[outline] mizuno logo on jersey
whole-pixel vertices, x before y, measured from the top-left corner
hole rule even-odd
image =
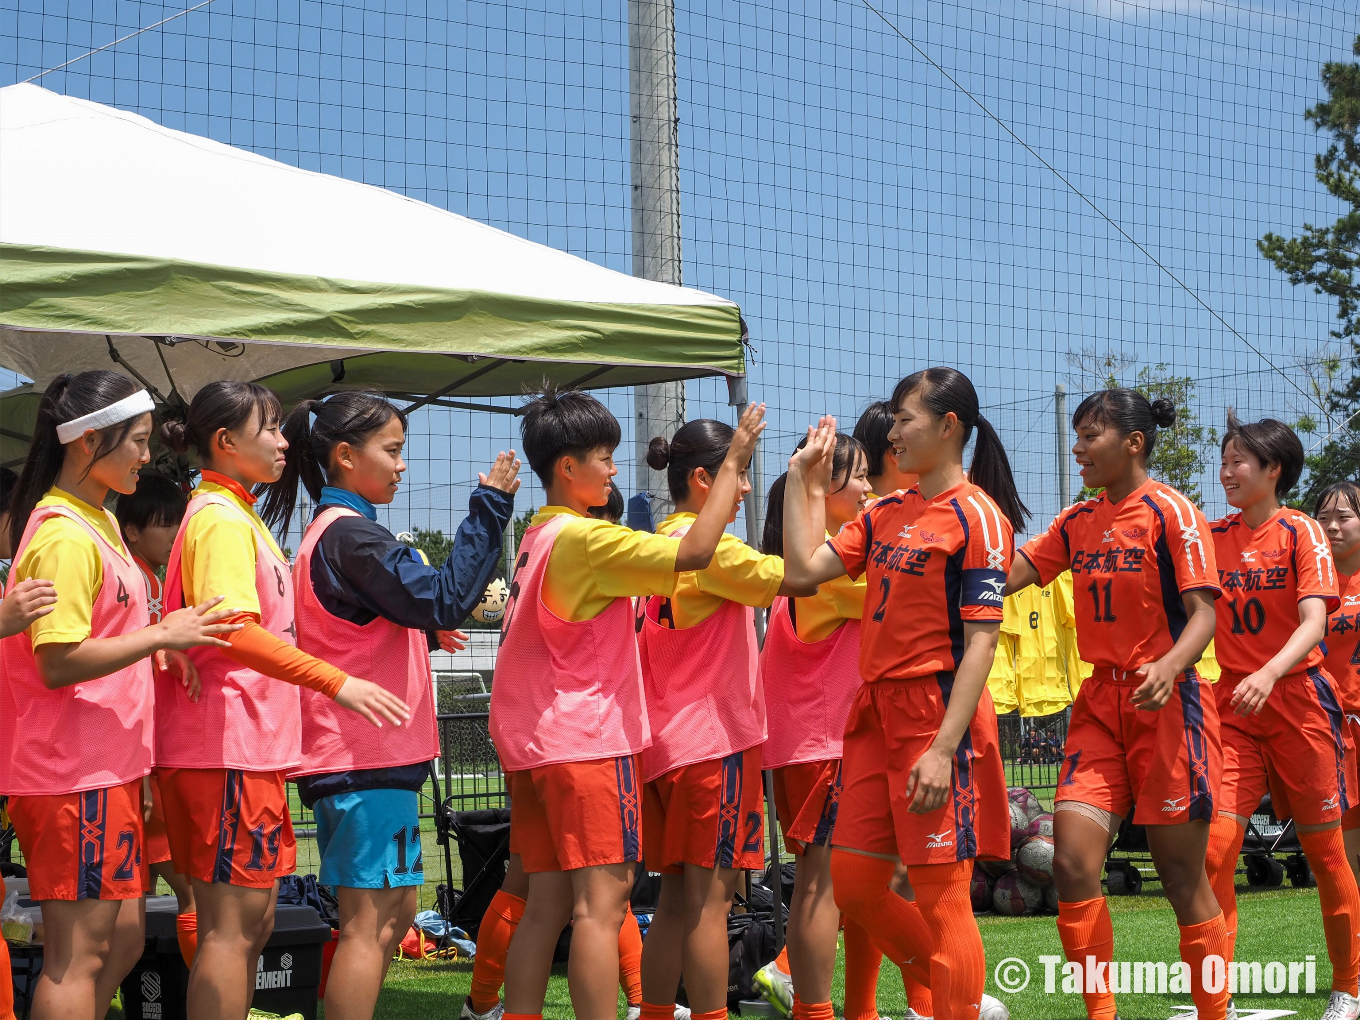
[[[1241,562],[1245,563],[1249,563],[1253,562],[1256,554],[1256,550],[1243,550],[1241,553]]]
[[[1114,529],[1110,529],[1103,532],[1102,543],[1110,543],[1114,541]]]
[[[912,532],[915,526],[913,525],[907,525],[902,528],[897,538],[909,539],[912,537]]]
[[[941,848],[951,846],[954,842],[948,838],[952,833],[952,829],[948,829],[941,832],[928,834],[928,839],[926,845],[927,848]]]

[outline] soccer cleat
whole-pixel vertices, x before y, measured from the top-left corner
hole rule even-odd
[[[692,1011],[687,1007],[676,1004],[674,1011],[674,1020],[691,1020],[692,1016]]]
[[[758,971],[753,980],[754,987],[758,994],[772,1005],[781,1016],[787,1017],[791,1016],[793,1003],[793,986],[791,976],[783,973],[772,960]]]
[[[933,1017],[923,1016],[908,1006],[903,1016],[903,1020],[933,1020]],[[879,1017],[879,1020],[890,1020],[890,1018]]]
[[[1360,1012],[1360,1000],[1344,992],[1332,990],[1328,1004],[1321,1016],[1320,1020],[1355,1020]]]
[[[469,995],[465,999],[459,1020],[502,1020],[504,1013],[504,1005],[502,1001],[498,1001],[492,1009],[484,1013],[478,1013],[474,1011],[471,999]],[[632,1020],[632,1015],[630,1010],[629,1020]]]
[[[640,1020],[641,1011],[640,1005],[630,1004],[627,1005],[626,1016],[626,1020]]]
[[[1235,1003],[1230,995],[1226,1009],[1225,1020],[1237,1020],[1237,1011]]]
[[[979,1012],[979,1020],[1009,1020],[1010,1016],[1008,1008],[1000,1000],[993,996],[985,994],[982,997]]]

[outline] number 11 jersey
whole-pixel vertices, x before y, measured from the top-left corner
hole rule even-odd
[[[1213,543],[1217,554],[1219,582],[1224,595],[1217,604],[1216,648],[1218,660],[1225,674],[1244,676],[1256,672],[1282,648],[1300,623],[1298,604],[1309,598],[1323,598],[1328,614],[1340,605],[1337,576],[1328,541],[1321,526],[1306,514],[1283,506],[1255,530],[1244,524],[1238,511],[1212,524]],[[1291,672],[1301,672],[1322,665],[1325,652],[1321,645],[1315,646]]]
[[[1130,672],[1165,655],[1179,638],[1188,619],[1181,595],[1200,588],[1219,596],[1215,556],[1206,518],[1185,495],[1150,478],[1116,504],[1105,493],[1063,510],[1045,533],[1032,539],[1019,551],[1036,569],[1044,586],[1066,569],[1072,570],[1074,614],[1080,658],[1096,667]]]

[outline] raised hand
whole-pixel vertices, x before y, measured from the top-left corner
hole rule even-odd
[[[492,487],[513,495],[521,487],[521,481],[518,477],[522,462],[515,455],[515,451],[500,452],[489,472],[479,473],[479,484]]]
[[[374,725],[381,728],[383,724],[381,719],[385,719],[396,727],[412,717],[408,706],[398,697],[379,685],[350,675],[335,696],[336,703],[363,716]]]
[[[789,462],[789,471],[802,473],[808,481],[810,490],[822,495],[831,482],[835,448],[837,423],[834,416],[823,415],[815,426],[809,427],[805,445],[794,453]]]
[[[25,630],[36,620],[52,612],[57,600],[55,587],[51,581],[40,579],[28,579],[17,584],[5,595],[0,605],[0,638],[12,636]]]
[[[766,427],[764,420],[766,405],[751,403],[741,416],[728,452],[728,459],[740,470],[744,470],[750,462],[760,435]]]
[[[201,646],[231,647],[221,636],[241,630],[244,624],[228,624],[220,622],[239,613],[238,609],[215,609],[223,600],[224,596],[217,596],[193,607],[189,607],[167,614],[156,627],[159,632],[157,644],[159,648],[180,650]]]

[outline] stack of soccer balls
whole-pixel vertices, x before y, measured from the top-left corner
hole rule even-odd
[[[971,889],[972,906],[976,913],[992,910],[999,914],[1011,916],[1056,911],[1058,902],[1056,888],[1053,884],[1053,817],[1027,789],[1018,787],[1008,790],[1011,821],[1011,859],[1007,861],[980,861],[975,867]]]

